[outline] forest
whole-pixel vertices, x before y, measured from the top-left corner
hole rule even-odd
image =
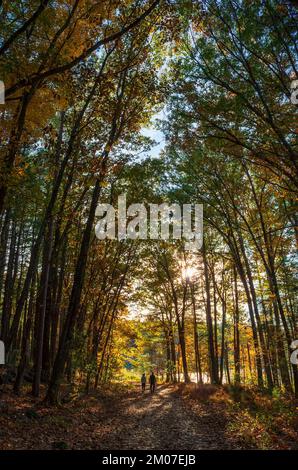
[[[176,448],[253,449],[298,449],[298,318],[298,221],[297,208],[298,164],[298,1],[263,0],[1,0],[0,9],[0,339],[6,354],[0,369],[0,449]],[[125,194],[128,204],[180,206],[199,203],[203,208],[203,241],[198,251],[188,251],[183,239],[97,238],[98,204],[117,206],[118,197]],[[141,375],[155,372],[157,388],[153,395],[141,393]],[[175,441],[177,421],[186,432]]]

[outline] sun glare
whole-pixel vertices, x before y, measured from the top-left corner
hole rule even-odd
[[[196,276],[197,272],[196,268],[191,266],[186,266],[182,268],[182,275],[183,279],[190,280],[191,280]]]

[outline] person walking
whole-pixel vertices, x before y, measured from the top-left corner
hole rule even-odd
[[[141,378],[141,382],[142,392],[145,392],[146,384],[146,377],[145,373],[143,373]]]
[[[154,393],[156,385],[156,378],[153,371],[152,371],[150,375],[149,382],[150,380],[150,392],[153,393]]]

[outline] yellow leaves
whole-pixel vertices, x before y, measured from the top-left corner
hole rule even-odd
[[[43,127],[44,127],[50,118],[58,110],[62,109],[66,104],[66,99],[59,96],[61,95],[57,95],[50,89],[45,87],[38,90],[31,100],[28,107],[26,124],[25,131],[28,136],[29,133],[30,137],[39,136],[42,132]]]

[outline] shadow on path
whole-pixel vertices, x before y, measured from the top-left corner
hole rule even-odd
[[[98,448],[105,449],[180,449],[189,450],[212,449],[227,449],[231,447],[225,438],[225,426],[220,409],[217,413],[206,404],[202,404],[200,414],[194,412],[185,405],[184,401],[177,393],[176,388],[169,386],[159,386],[153,395],[148,390],[144,393],[133,393],[121,401],[117,407],[117,414],[112,417],[108,424],[109,431],[102,435]]]

